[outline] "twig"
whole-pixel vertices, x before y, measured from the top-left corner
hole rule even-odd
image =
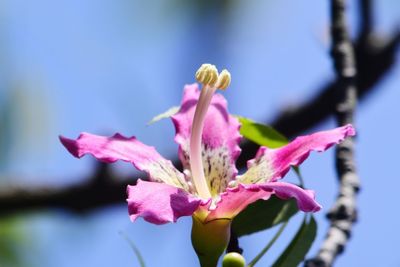
[[[377,88],[377,84],[381,81],[390,70],[394,64],[396,56],[396,52],[400,44],[400,31],[396,31],[388,41],[381,40],[375,36],[369,35],[369,38],[358,38],[355,44],[356,56],[356,62],[358,62],[357,96],[358,100],[362,100]],[[288,107],[278,114],[273,121],[268,123],[287,137],[291,138],[318,125],[335,113],[335,101],[336,90],[340,85],[338,80],[334,80],[317,90],[317,94],[301,105]],[[243,145],[243,152],[238,161],[238,166],[244,166],[249,158],[256,153],[258,146],[253,143],[248,142]]]
[[[360,29],[359,38],[362,39],[365,44],[373,31],[373,24],[374,26],[373,19],[373,9],[372,4],[373,6],[372,0],[360,0],[360,6],[359,10],[360,14],[359,13],[360,18],[362,18],[360,21]]]
[[[238,238],[236,234],[231,227],[231,231],[230,240],[227,249],[226,248],[227,253],[233,252],[237,252],[237,253],[241,254],[243,253],[243,249],[239,246],[239,243]]]
[[[327,267],[332,266],[337,256],[343,252],[351,233],[353,224],[357,219],[356,196],[360,186],[359,179],[355,169],[355,164],[353,155],[354,149],[354,140],[349,138],[337,146],[336,153],[336,165],[337,173],[340,185],[339,194],[333,207],[329,212],[327,217],[330,221],[330,227],[323,243],[316,257],[305,262],[305,266],[310,267]],[[331,13],[332,51],[332,56],[339,85],[337,89],[337,103],[335,109],[336,119],[339,126],[353,122],[353,115],[356,105],[356,85],[355,81],[357,73],[353,48],[348,35],[345,16],[345,0],[331,0]]]
[[[357,95],[360,100],[368,95],[379,81],[385,76],[394,64],[396,57],[396,52],[399,46],[400,40],[400,31],[397,29],[389,39],[379,38],[372,30],[373,17],[372,14],[372,0],[360,0],[360,31],[354,45],[356,53],[355,56],[358,64]],[[297,106],[288,107],[284,110],[272,121],[271,125],[287,137],[293,137],[302,132],[313,127],[335,112],[335,102],[331,99],[335,99],[336,89],[339,85],[339,79],[334,80],[315,91],[319,92],[307,102]]]
[[[97,166],[97,170],[89,181],[72,186],[60,188],[42,187],[40,188],[17,186],[1,188],[0,193],[0,215],[7,215],[32,210],[52,208],[63,208],[76,213],[82,213],[114,204],[119,204],[126,201],[126,188],[128,183],[128,179],[118,180],[109,172],[109,165],[101,163]],[[129,184],[134,184],[136,179],[129,179]]]

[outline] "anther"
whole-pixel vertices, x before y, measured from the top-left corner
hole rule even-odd
[[[216,84],[216,87],[219,89],[224,90],[230,85],[231,77],[230,73],[225,69],[219,74],[218,80]]]
[[[199,83],[201,83],[206,86],[207,85],[212,86],[217,82],[218,78],[218,72],[217,68],[213,65],[209,64],[203,64],[198,70],[195,75],[196,79]]]

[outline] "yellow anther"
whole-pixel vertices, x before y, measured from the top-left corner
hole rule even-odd
[[[217,68],[213,65],[209,64],[203,64],[198,70],[195,75],[196,79],[198,82],[203,84],[204,85],[208,85],[212,86],[217,82],[218,78],[218,72]]]
[[[224,90],[230,85],[231,77],[230,73],[225,69],[219,74],[218,80],[216,86],[219,89]]]

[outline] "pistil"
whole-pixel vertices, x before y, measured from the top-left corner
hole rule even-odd
[[[193,183],[199,196],[203,198],[210,198],[211,196],[210,190],[206,179],[205,178],[202,157],[202,135],[206,114],[214,93],[218,89],[226,89],[230,82],[230,75],[228,71],[224,70],[219,75],[215,66],[210,64],[203,64],[196,73],[196,77],[197,81],[203,84],[203,88],[202,88],[195,112],[192,125],[190,141],[190,153],[189,151],[191,171]]]

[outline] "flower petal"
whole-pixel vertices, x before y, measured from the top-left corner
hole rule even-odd
[[[246,185],[240,184],[234,188],[228,188],[225,192],[220,195],[220,200],[216,203],[216,207],[210,211],[205,221],[209,221],[220,218],[233,218],[238,214],[250,204],[260,199],[264,199],[266,200],[273,194],[272,190],[263,190],[257,185]]]
[[[284,182],[268,182],[259,186],[264,190],[272,190],[277,197],[284,199],[295,198],[299,209],[305,212],[316,212],[320,210],[321,206],[315,200],[315,195],[314,191],[304,189],[296,185]]]
[[[270,149],[266,147],[261,147],[257,153],[256,157],[248,162],[248,168],[247,172],[237,178],[239,182],[248,184],[253,183],[263,183],[269,181],[275,181],[283,177],[289,170],[291,166],[298,166],[308,157],[311,151],[323,152],[335,144],[339,143],[349,136],[355,136],[355,131],[351,124],[345,126],[336,128],[331,130],[318,132],[310,135],[298,137],[287,145],[277,149]]]
[[[202,136],[203,162],[205,176],[208,180],[208,184],[214,196],[224,191],[229,181],[233,179],[237,173],[235,162],[241,151],[238,145],[241,138],[239,131],[240,125],[237,119],[229,115],[225,98],[219,94],[215,94],[213,97],[205,119]],[[184,95],[181,105],[180,111],[172,117],[176,132],[175,140],[179,145],[179,156],[183,164],[185,170],[190,170],[189,161],[189,143],[193,118],[200,92],[196,83],[185,87]]]
[[[184,176],[172,165],[171,161],[165,159],[152,147],[139,142],[135,137],[127,138],[119,134],[118,133],[111,137],[100,136],[87,133],[81,133],[77,140],[70,139],[60,136],[60,140],[72,155],[79,158],[86,154],[91,154],[97,159],[104,162],[111,163],[120,160],[131,162],[139,170],[147,172],[151,180],[161,182],[188,190],[188,186],[184,179]]]
[[[314,192],[310,190],[306,190],[292,184],[283,182],[268,182],[268,183],[252,185],[247,185],[239,184],[239,186],[233,189],[229,188],[221,196],[220,201],[216,203],[216,208],[210,211],[209,215],[207,216],[206,221],[210,221],[219,218],[233,218],[243,210],[250,204],[260,199],[268,200],[273,193],[278,197],[284,199],[295,198],[299,209],[306,212],[314,212],[318,211],[322,208],[315,200]]]
[[[131,220],[134,221],[139,217],[143,217],[148,222],[156,224],[164,224],[170,222],[175,222],[179,217],[192,215],[202,202],[202,200],[194,197],[182,189],[161,183],[149,182],[138,180],[137,184],[133,186],[128,185],[127,191],[128,195],[127,201],[128,203],[128,210]]]

